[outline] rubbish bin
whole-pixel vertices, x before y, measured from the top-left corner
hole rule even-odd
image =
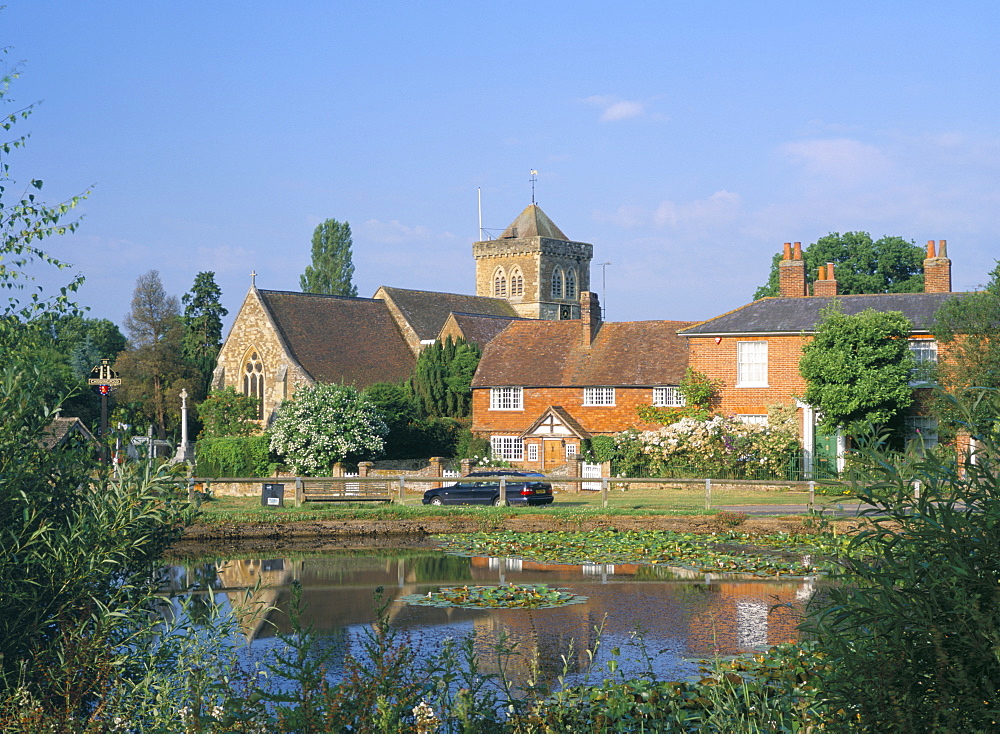
[[[262,485],[261,500],[262,506],[279,507],[283,507],[284,484],[279,484],[265,483]]]

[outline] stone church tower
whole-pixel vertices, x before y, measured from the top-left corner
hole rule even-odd
[[[498,239],[473,243],[473,253],[476,263],[476,296],[507,299],[521,317],[545,320],[580,319],[580,294],[590,290],[590,268],[594,247],[587,243],[570,241],[536,204],[530,204]]]

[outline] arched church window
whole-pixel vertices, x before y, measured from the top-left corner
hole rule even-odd
[[[249,354],[244,365],[243,388],[244,394],[258,399],[258,419],[263,419],[264,415],[263,403],[264,393],[264,371],[262,362],[257,351],[253,349]]]
[[[511,274],[510,283],[510,290],[511,296],[523,296],[524,292],[524,281],[522,273],[519,269],[515,269]]]
[[[565,298],[570,299],[574,299],[577,295],[577,283],[576,272],[573,268],[566,272]]]
[[[563,271],[558,267],[553,270],[551,282],[551,294],[552,298],[563,298],[564,286],[564,278]]]
[[[494,279],[494,297],[506,297],[507,293],[507,281],[505,273],[502,269],[498,269],[495,274]]]

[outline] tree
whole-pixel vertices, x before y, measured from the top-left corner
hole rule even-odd
[[[318,476],[328,473],[336,463],[355,457],[372,457],[382,451],[388,429],[384,419],[365,396],[351,386],[321,383],[308,387],[300,388],[293,399],[282,403],[270,431],[270,449],[286,459],[296,471]]]
[[[997,260],[994,268],[989,273],[991,279],[990,280],[985,287],[986,291],[998,296],[1000,296],[1000,260]]]
[[[82,378],[88,377],[91,370],[103,358],[113,359],[127,347],[127,341],[117,325],[107,319],[87,318],[79,315],[61,317],[53,322],[51,334],[54,342],[66,356],[75,376]]]
[[[60,317],[54,321],[51,332],[50,347],[40,347],[39,353],[52,353],[52,364],[45,370],[68,374],[64,392],[69,393],[62,403],[63,414],[80,418],[96,429],[100,421],[101,399],[87,383],[91,371],[104,357],[114,361],[127,345],[127,340],[118,327],[111,320],[88,318],[76,315]],[[112,402],[115,396],[112,392]]]
[[[1000,288],[962,295],[947,300],[935,314],[931,332],[943,350],[937,366],[937,379],[942,386],[955,395],[960,396],[980,387],[1000,388]],[[953,415],[951,401],[939,398],[934,401],[934,411],[948,428],[957,428],[959,416]],[[994,272],[1000,271],[1000,265]]]
[[[847,232],[842,235],[835,232],[821,238],[803,250],[803,258],[807,267],[807,282],[813,283],[819,267],[833,262],[835,266],[834,272],[840,294],[890,293],[914,293],[923,291],[923,270],[924,248],[896,236],[885,236],[875,242],[867,232]],[[779,266],[783,255],[779,253],[774,256],[768,282],[754,293],[754,300],[764,297],[780,295],[779,282]]]
[[[117,360],[115,368],[122,376],[122,385],[119,389],[119,403],[131,403],[138,418],[151,420],[160,438],[166,438],[169,418],[178,419],[180,410],[180,402],[177,396],[182,389],[187,390],[193,401],[199,400],[202,394],[200,379],[181,358],[183,330],[177,298],[166,294],[157,270],[152,270],[138,277],[132,300],[130,313],[125,317],[124,324],[129,336],[129,349]]]
[[[203,426],[200,438],[242,437],[249,436],[258,431],[257,419],[259,406],[259,399],[237,392],[231,385],[219,390],[213,391],[198,407],[198,413]]]
[[[91,450],[71,444],[45,449],[42,439],[61,401],[47,392],[45,369],[24,345],[51,341],[54,323],[78,311],[71,296],[83,279],[78,277],[52,297],[39,290],[24,304],[17,293],[30,278],[24,268],[39,264],[65,266],[37,247],[35,241],[76,228],[64,219],[77,200],[51,207],[37,200],[33,192],[6,202],[8,189],[13,185],[5,155],[24,144],[24,136],[0,144],[0,286],[12,292],[0,309],[0,499],[0,596],[3,600],[0,628],[0,714],[6,728],[23,723],[23,730],[70,731],[86,727],[97,710],[94,704],[112,682],[124,682],[135,669],[127,661],[136,649],[137,629],[151,629],[156,607],[154,561],[179,532],[185,519],[172,493],[176,485],[142,466],[137,474],[127,466],[116,479],[101,471]],[[32,726],[32,720],[22,719],[20,714],[54,716],[61,710],[67,712],[58,726]],[[6,132],[31,113],[29,107],[0,118],[0,128]],[[6,104],[9,85],[15,74],[0,79],[0,104]],[[31,180],[30,190],[41,189],[41,181]]]
[[[870,521],[851,537],[847,554],[841,560],[842,581],[814,597],[805,626],[823,659],[822,692],[832,711],[842,708],[851,713],[851,731],[886,733],[995,731],[1000,683],[998,578],[1000,574],[1000,432],[1000,392],[980,389],[960,397],[940,396],[953,402],[952,411],[982,445],[974,463],[954,452],[894,454],[878,441],[863,443],[855,449],[856,473],[850,487],[852,495],[870,508],[865,513]],[[921,492],[913,492],[913,482],[920,480]]]
[[[449,456],[454,453],[460,429],[459,421],[443,417],[422,417],[416,397],[406,385],[376,383],[365,388],[363,392],[383,416],[389,431],[385,438],[384,457],[390,459],[426,458],[432,456]]]
[[[813,338],[804,347],[799,367],[801,375],[807,382],[805,401],[821,412],[821,424],[828,429],[843,427],[849,435],[858,435],[874,426],[883,425],[900,415],[914,400],[909,378],[914,364],[907,339],[913,325],[899,312],[878,312],[870,309],[856,315],[844,315],[835,300],[834,305],[824,311]]]
[[[471,383],[481,356],[481,349],[474,343],[469,343],[462,339],[454,340],[449,336],[444,342],[438,341],[422,350],[417,360],[410,386],[417,399],[421,412],[426,416],[447,416],[455,418],[469,417],[471,410]]]
[[[182,354],[185,361],[200,373],[202,380],[202,394],[207,393],[222,340],[222,320],[229,312],[220,303],[221,291],[214,279],[214,271],[198,272],[191,290],[182,296],[184,333],[182,341]]]
[[[354,271],[352,256],[352,237],[349,223],[345,222],[341,223],[335,219],[328,219],[315,228],[312,240],[312,264],[306,267],[305,272],[300,278],[300,288],[307,293],[313,293],[356,297],[358,293],[352,282]]]

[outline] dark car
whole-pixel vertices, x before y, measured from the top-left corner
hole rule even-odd
[[[552,487],[548,482],[530,481],[536,478],[545,478],[542,473],[507,470],[481,470],[470,474],[455,484],[429,490],[425,492],[422,500],[423,504],[440,505],[450,504],[519,505],[541,505],[553,503]],[[501,502],[499,476],[505,477],[505,503]],[[492,477],[495,479],[482,481],[472,481],[478,477]]]

